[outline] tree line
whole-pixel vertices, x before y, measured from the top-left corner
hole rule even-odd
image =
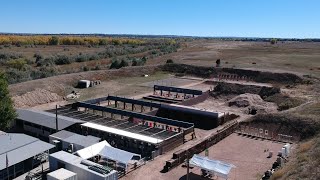
[[[141,39],[120,38],[100,37],[89,37],[67,36],[29,36],[7,35],[0,35],[0,45],[14,45],[18,46],[25,45],[94,45],[92,46],[100,45],[104,45],[115,44],[113,45],[127,44],[136,45],[145,43],[145,41]]]

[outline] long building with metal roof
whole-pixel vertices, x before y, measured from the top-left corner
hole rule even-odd
[[[0,179],[8,179],[8,175],[7,172],[9,172],[9,180],[23,174],[39,164],[43,161],[47,159],[47,156],[40,155],[43,159],[35,158],[39,155],[44,153],[48,154],[48,151],[55,146],[45,142],[38,139],[24,134],[12,133],[2,133],[0,136]]]
[[[48,138],[50,134],[56,133],[58,128],[58,131],[62,130],[75,128],[75,125],[80,124],[86,122],[81,120],[74,118],[58,115],[58,124],[56,121],[56,115],[53,113],[42,111],[27,109],[17,109],[17,112],[18,116],[15,121],[16,127],[23,131],[25,133],[41,139],[42,140],[48,141]]]

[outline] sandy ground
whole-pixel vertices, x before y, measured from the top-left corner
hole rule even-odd
[[[277,156],[276,155],[281,149],[284,144],[267,140],[257,139],[253,139],[239,135],[234,133],[215,145],[209,148],[209,158],[218,160],[230,163],[236,166],[236,168],[232,170],[229,176],[231,180],[245,180],[256,179],[262,175],[265,171],[272,167],[273,162],[276,161]],[[270,152],[263,152],[267,149],[273,152],[272,158],[267,158]],[[205,155],[202,152],[201,155]],[[200,171],[195,171],[198,173]]]
[[[234,133],[210,148],[209,149],[209,158],[222,161],[233,164],[237,168],[232,169],[229,175],[229,180],[252,180],[256,179],[261,176],[264,172],[270,168],[276,159],[276,155],[271,158],[267,158],[270,152],[264,152],[267,148],[275,154],[281,149],[284,144],[279,143],[266,140],[256,139],[247,138]],[[168,179],[173,180],[182,180],[186,179],[186,174],[187,170],[181,165],[177,167],[166,173],[161,173],[165,160],[168,160],[168,157],[172,156],[171,152],[164,155],[156,158],[155,160],[147,162],[147,164],[134,171],[130,173],[121,179],[128,180],[139,180],[143,179],[158,180]],[[199,168],[193,168],[189,170],[191,171],[190,180],[194,180],[201,179],[201,172]],[[205,155],[202,152],[201,155]]]
[[[182,78],[170,77],[172,78],[163,79],[149,82],[143,83],[142,82],[141,86],[153,87],[155,85],[168,86],[172,86],[177,87],[186,85],[200,81],[195,79],[190,79]]]

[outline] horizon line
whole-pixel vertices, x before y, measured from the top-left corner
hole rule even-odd
[[[233,39],[237,38],[246,39],[292,39],[299,40],[316,39],[320,39],[319,37],[311,38],[304,38],[286,37],[257,37],[251,36],[253,37],[247,36],[211,36],[191,35],[173,35],[165,34],[167,35],[153,34],[132,34],[118,33],[120,34],[114,33],[27,33],[7,32],[0,32],[0,35],[47,35],[91,35],[118,36],[150,36],[177,37],[199,38],[229,38]]]

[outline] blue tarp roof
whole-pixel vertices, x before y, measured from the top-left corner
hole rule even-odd
[[[189,161],[190,165],[199,167],[202,169],[213,172],[214,173],[219,176],[227,179],[230,171],[235,166],[231,164],[216,160],[212,160],[206,157],[205,157],[198,155],[195,154]]]

